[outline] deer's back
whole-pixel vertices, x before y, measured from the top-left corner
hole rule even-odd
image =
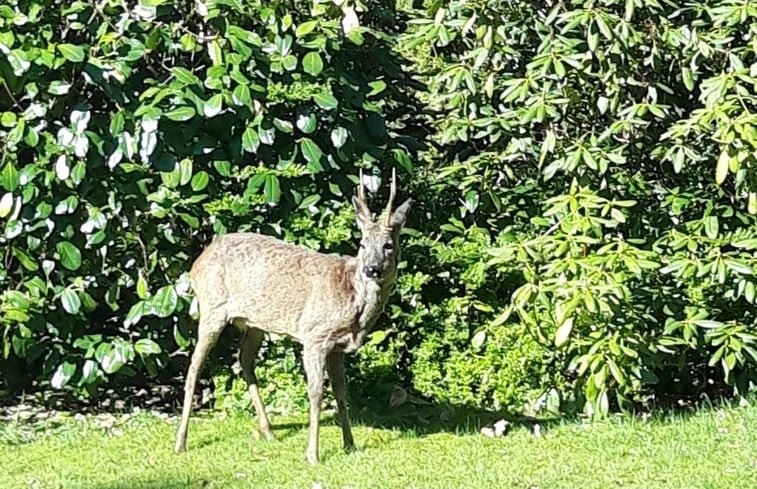
[[[220,237],[210,244],[196,260],[191,271],[192,287],[199,301],[201,314],[210,314],[211,310],[224,312],[227,320],[242,319],[252,326],[277,333],[290,335],[299,340],[321,324],[341,321],[350,322],[355,316],[352,284],[355,268],[354,258],[317,253],[275,238],[254,233],[232,233]]]

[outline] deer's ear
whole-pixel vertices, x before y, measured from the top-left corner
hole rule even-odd
[[[407,199],[406,201],[394,210],[391,217],[390,222],[391,227],[396,228],[400,228],[406,223],[407,215],[413,202],[413,199]]]
[[[365,215],[365,204],[356,196],[352,196],[352,204],[355,210],[356,220],[358,227],[362,230],[366,220],[370,217]]]

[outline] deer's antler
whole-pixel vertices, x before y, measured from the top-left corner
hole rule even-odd
[[[396,192],[396,170],[394,167],[392,170],[392,179],[390,189],[389,198],[386,207],[382,216],[384,225],[388,226],[390,222],[392,213],[393,203],[395,198]]]
[[[371,213],[366,201],[365,190],[363,182],[363,172],[362,167],[359,171],[358,196],[357,199],[360,210],[363,215],[367,217],[371,217]]]

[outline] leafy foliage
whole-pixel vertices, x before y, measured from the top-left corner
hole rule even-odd
[[[582,409],[605,415],[613,404],[625,408],[663,394],[685,395],[727,383],[743,394],[754,379],[756,355],[753,280],[755,261],[749,249],[756,233],[751,169],[755,152],[753,84],[754,26],[746,21],[755,9],[744,2],[703,2],[685,5],[630,0],[597,2],[435,2],[427,4],[413,28],[404,35],[403,51],[426,71],[429,89],[425,99],[438,115],[435,123],[440,162],[434,185],[446,192],[454,188],[460,205],[445,228],[447,239],[476,225],[488,231],[492,241],[490,265],[513,290],[510,302],[498,318],[483,325],[488,338],[492,331],[523,326],[567,368],[576,390],[561,389],[564,409]],[[473,303],[479,293],[465,290]],[[732,184],[725,179],[730,171],[736,177]]]
[[[207,2],[173,7],[159,0],[134,4],[110,1],[95,5],[78,2],[68,5],[19,1],[0,7],[0,57],[3,158],[0,170],[3,257],[0,272],[4,356],[12,351],[24,358],[43,387],[72,388],[92,394],[100,383],[138,374],[170,377],[178,366],[170,354],[189,345],[192,322],[186,272],[192,259],[214,234],[234,230],[259,230],[312,246],[338,251],[353,245],[351,227],[344,231],[346,196],[352,192],[356,165],[366,166],[379,176],[400,159],[410,172],[405,146],[389,133],[387,119],[399,120],[412,109],[400,91],[399,70],[387,40],[367,22],[342,33],[343,10],[325,1],[305,10],[299,2]],[[319,237],[320,229],[335,228],[342,230]],[[305,220],[317,224],[308,229],[296,223]]]
[[[755,6],[743,1],[711,0],[685,4],[632,0],[550,2],[453,0],[379,2],[209,1],[177,6],[160,1],[57,4],[17,0],[0,7],[0,137],[4,149],[0,171],[0,216],[4,229],[0,264],[2,353],[22,357],[39,385],[91,396],[103,382],[126,385],[141,377],[170,378],[182,369],[194,322],[186,273],[193,258],[214,234],[251,229],[324,251],[354,252],[354,222],[349,200],[358,166],[367,169],[372,191],[394,166],[401,170],[402,188],[417,200],[403,244],[404,263],[393,302],[353,364],[363,397],[385,398],[399,384],[437,402],[526,411],[585,411],[596,415],[668,398],[726,389],[742,395],[756,382],[757,318],[754,312],[757,235],[755,161]],[[297,357],[271,346],[265,361],[271,388],[296,384]],[[243,388],[235,386],[217,398],[221,406],[239,404]],[[214,360],[218,380],[228,379],[228,353]],[[301,399],[285,399],[280,404],[297,406]]]

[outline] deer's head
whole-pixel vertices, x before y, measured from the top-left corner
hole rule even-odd
[[[360,182],[358,188],[358,195],[352,197],[352,203],[355,208],[357,224],[362,234],[357,258],[358,272],[362,274],[364,279],[381,283],[388,279],[393,281],[396,274],[396,268],[399,261],[399,233],[406,220],[407,214],[412,203],[412,199],[408,199],[394,210],[393,203],[396,192],[396,174],[393,169],[389,199],[387,205],[382,214],[375,219],[367,205],[363,183],[362,170],[360,174]]]

